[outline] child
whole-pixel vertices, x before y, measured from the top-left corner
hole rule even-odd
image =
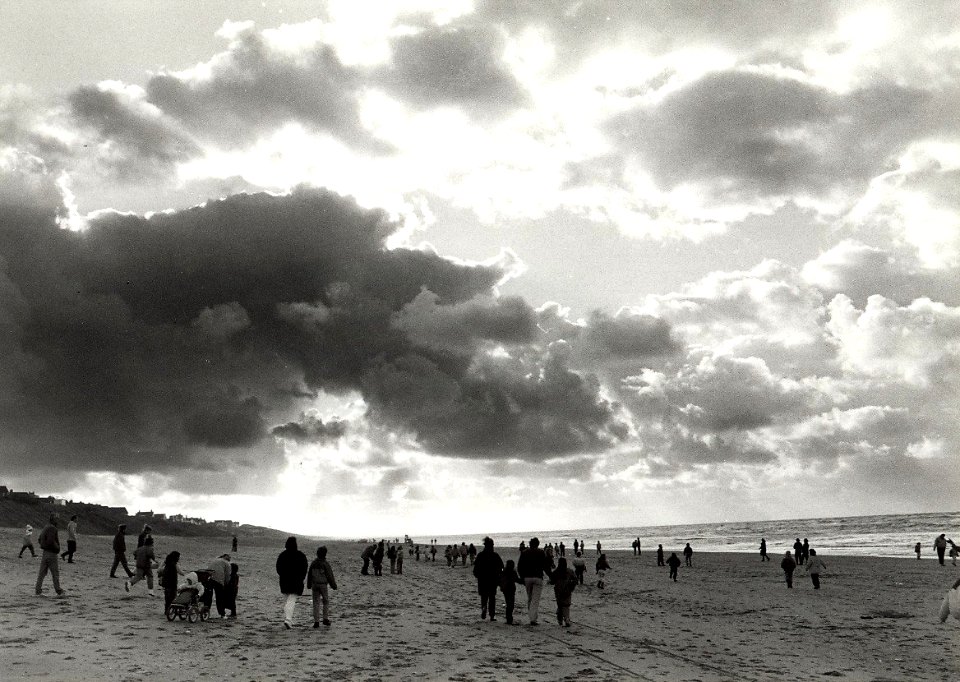
[[[676,552],[672,552],[670,557],[668,558],[666,562],[670,569],[669,577],[673,579],[674,582],[676,582],[678,578],[678,570],[681,564],[681,561],[677,555]]]
[[[504,597],[505,607],[505,616],[507,625],[513,625],[513,615],[515,604],[516,585],[522,581],[516,571],[514,560],[508,560],[500,577],[500,588]]]
[[[230,610],[229,618],[236,618],[236,600],[238,593],[239,579],[238,564],[231,562],[231,573],[228,584],[225,586],[226,598],[225,608]]]
[[[596,562],[596,572],[598,579],[597,587],[600,589],[605,589],[605,574],[607,570],[611,570],[611,568],[607,561],[605,554],[601,553]]]
[[[554,586],[555,597],[557,604],[557,619],[559,624],[565,627],[570,627],[570,608],[572,604],[572,594],[577,584],[575,573],[567,567],[566,558],[560,557],[557,561],[557,569],[550,574],[550,581]]]
[[[314,620],[313,628],[319,628],[321,620],[321,602],[322,604],[322,623],[326,626],[330,626],[329,613],[329,600],[328,587],[337,591],[337,584],[331,567],[326,558],[327,549],[324,545],[317,549],[317,556],[310,566],[307,578],[307,588],[311,589]]]
[[[135,575],[133,579],[125,581],[125,591],[130,592],[130,587],[146,577],[149,596],[154,597],[154,578],[153,569],[156,565],[155,561],[154,546],[154,542],[152,536],[147,536],[143,545],[137,548],[135,552]]]
[[[781,567],[784,572],[786,583],[788,588],[792,588],[793,573],[797,566],[796,560],[789,550],[785,552],[784,557],[781,562]]]
[[[32,539],[33,528],[29,523],[25,527],[22,546],[18,558],[22,558],[23,553],[26,549],[30,550],[32,557],[36,558],[36,554]]]
[[[951,539],[947,539],[950,547],[949,551],[949,555],[951,558],[953,567],[957,565],[957,559],[960,554],[960,550],[957,546]]]
[[[582,552],[576,551],[576,557],[572,560],[578,584],[582,585],[584,582],[583,577],[585,573],[586,567],[585,561],[582,556]]]

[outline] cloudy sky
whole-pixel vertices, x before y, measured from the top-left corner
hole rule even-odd
[[[0,10],[0,468],[4,484],[83,500],[256,523],[318,535],[419,534],[701,522],[958,509],[960,427],[960,7],[954,2],[419,1],[367,4],[332,0],[319,8],[314,2],[2,3]]]

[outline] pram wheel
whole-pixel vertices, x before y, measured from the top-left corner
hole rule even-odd
[[[173,621],[177,618],[177,613],[172,605],[166,607],[165,614],[168,621]]]
[[[185,619],[187,615],[185,609],[181,608],[179,608],[177,614],[180,620],[184,620]]]
[[[187,612],[187,619],[190,623],[194,623],[201,617],[199,611],[195,606],[191,606]]]

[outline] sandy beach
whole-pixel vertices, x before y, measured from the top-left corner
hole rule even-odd
[[[361,543],[325,542],[341,589],[332,593],[332,627],[313,630],[309,596],[300,599],[293,630],[284,630],[274,562],[282,547],[241,545],[234,557],[241,574],[237,619],[193,624],[164,619],[162,591],[151,599],[142,583],[126,594],[122,579],[107,578],[112,556],[109,537],[81,536],[74,565],[61,562],[61,582],[68,595],[57,599],[48,576],[43,597],[33,595],[39,559],[17,558],[21,538],[18,529],[0,529],[0,612],[0,678],[14,680],[201,680],[205,679],[280,680],[350,679],[493,680],[746,680],[815,679],[880,680],[957,679],[960,675],[960,622],[938,623],[937,611],[944,592],[960,574],[959,568],[929,560],[823,556],[828,568],[818,592],[801,570],[791,591],[785,588],[776,547],[771,547],[772,562],[761,563],[757,554],[695,554],[693,568],[680,567],[679,582],[668,581],[666,568],[656,566],[654,553],[612,552],[605,591],[589,583],[574,592],[571,629],[556,625],[552,589],[544,589],[539,627],[527,626],[522,586],[518,592],[517,626],[507,626],[500,617],[496,623],[482,620],[470,566],[450,569],[439,554],[436,564],[405,558],[404,575],[359,576]],[[183,569],[203,568],[212,557],[229,549],[230,539],[157,537],[157,557],[178,549]],[[516,547],[496,547],[504,560],[517,557]],[[312,559],[317,543],[301,542],[301,549]],[[595,552],[587,553],[590,578]]]

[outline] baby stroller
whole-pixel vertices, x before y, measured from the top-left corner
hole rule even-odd
[[[208,620],[209,609],[200,599],[202,585],[206,580],[207,575],[201,576],[198,570],[199,583],[195,585],[187,585],[180,587],[176,596],[166,610],[165,614],[168,621],[173,621],[178,618],[182,620],[186,619],[191,623]]]

